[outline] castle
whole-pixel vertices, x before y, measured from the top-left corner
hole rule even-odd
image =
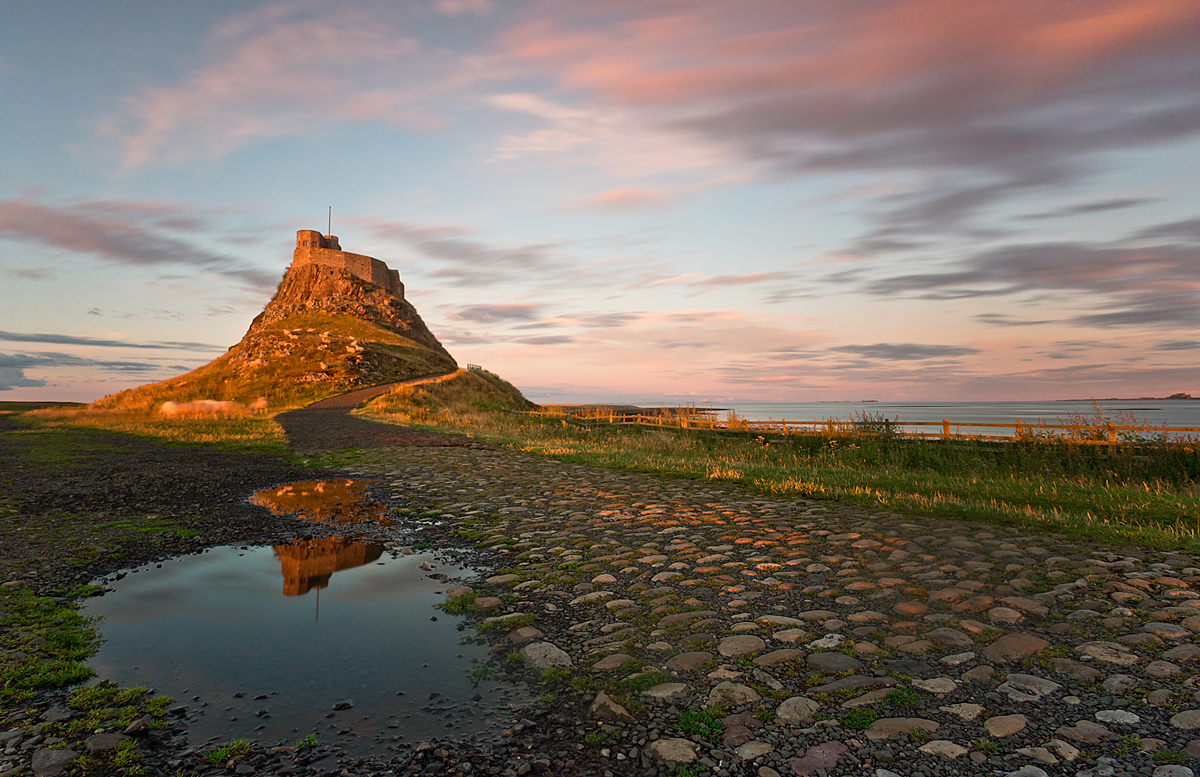
[[[390,291],[396,296],[402,299],[404,295],[404,287],[397,270],[390,270],[384,262],[371,257],[342,251],[337,236],[323,235],[317,230],[298,230],[292,264],[293,268],[309,264],[332,267],[346,271],[363,280]]]

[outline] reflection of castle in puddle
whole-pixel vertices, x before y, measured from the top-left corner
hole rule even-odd
[[[371,481],[329,480],[325,481],[302,481],[260,491],[250,497],[250,502],[267,508],[277,515],[292,514],[303,520],[338,525],[369,521],[389,526],[386,506],[367,498],[366,491]],[[321,539],[305,540],[274,547],[275,556],[280,559],[286,597],[303,595],[312,590],[327,587],[333,573],[368,564],[380,558],[384,549],[384,545],[358,542],[354,536],[339,536]]]
[[[350,569],[370,563],[380,558],[385,547],[380,544],[355,542],[355,537],[330,537],[274,546],[274,553],[280,560],[284,582],[283,593],[287,596],[304,595],[314,588],[326,588],[333,573]]]
[[[365,521],[374,521],[384,525],[389,525],[386,506],[369,499],[365,493],[371,481],[337,480],[322,481],[302,481],[260,491],[249,498],[252,503],[268,508],[277,515],[292,514],[303,520],[340,525]]]

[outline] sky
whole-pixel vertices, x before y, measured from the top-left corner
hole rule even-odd
[[[198,367],[238,342],[287,269],[297,229],[325,229],[328,207],[343,249],[377,257],[402,274],[407,297],[459,363],[482,364],[541,402],[688,402],[862,400],[1026,400],[1200,393],[1200,6],[1193,0],[635,0],[392,0],[377,2],[64,2],[0,3],[0,400],[88,400]]]

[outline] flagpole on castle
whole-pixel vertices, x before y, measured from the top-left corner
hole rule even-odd
[[[328,215],[327,232],[327,236],[331,236],[331,204],[329,207]]]

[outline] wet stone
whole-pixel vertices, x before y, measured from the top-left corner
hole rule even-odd
[[[727,657],[737,657],[748,653],[760,651],[766,647],[765,641],[757,636],[745,635],[727,637],[721,640],[717,648],[720,655]]]
[[[694,651],[677,654],[666,661],[666,668],[670,670],[683,671],[697,671],[704,668],[707,663],[714,658],[713,654],[703,651]]]
[[[809,747],[803,756],[790,759],[788,764],[798,777],[807,777],[815,773],[819,770],[828,770],[833,768],[848,749],[847,745],[839,741],[830,741],[822,744]]]
[[[841,653],[812,653],[806,659],[809,666],[827,674],[832,674],[844,671],[859,671],[864,667],[863,663],[854,657]]]
[[[983,656],[989,660],[1000,662],[1007,662],[1021,659],[1032,655],[1043,649],[1050,647],[1051,643],[1039,637],[1030,634],[1014,632],[1002,635],[986,647],[982,652]]]
[[[940,726],[936,721],[920,718],[880,718],[871,723],[866,733],[867,739],[876,740],[886,739],[895,734],[906,734],[915,729],[930,733],[936,732]]]

